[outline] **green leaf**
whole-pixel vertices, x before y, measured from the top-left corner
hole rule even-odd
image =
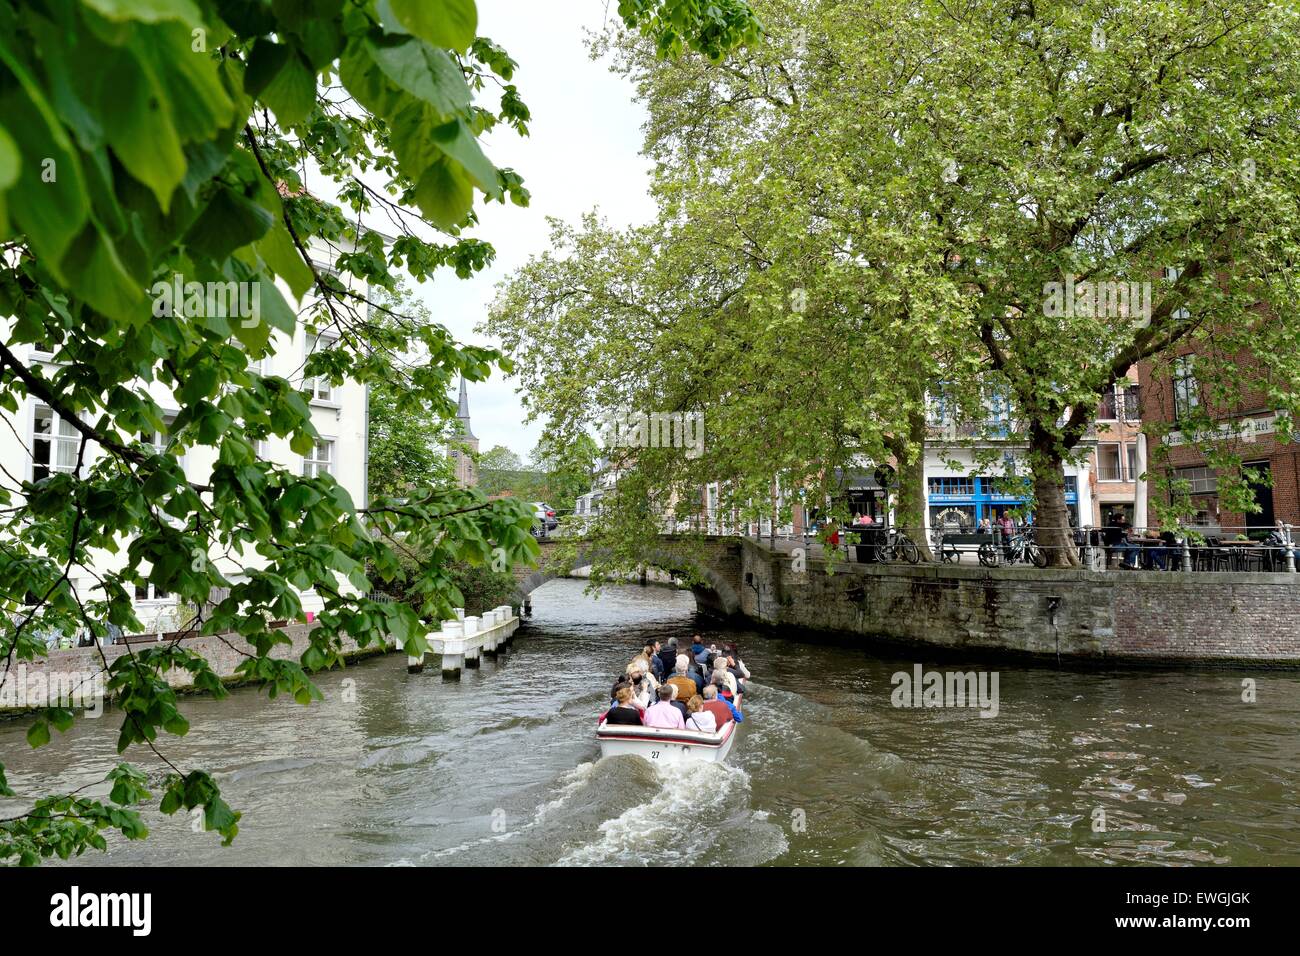
[[[91,210],[79,159],[63,127],[37,83],[11,48],[6,37],[0,33],[0,60],[19,81],[17,85],[0,85],[0,112],[22,155],[39,160],[22,164],[18,185],[8,193],[9,210],[15,224],[26,234],[34,249],[57,278],[63,278],[58,265],[67,249],[81,230]]]
[[[306,292],[311,289],[314,283],[314,277],[311,269],[305,262],[293,241],[283,220],[279,220],[256,246],[258,253],[272,271],[286,282],[295,298],[301,299]]]
[[[193,249],[217,261],[225,259],[237,249],[263,237],[276,221],[275,213],[227,186],[221,184],[184,238]]]
[[[85,5],[95,10],[108,19],[117,21],[132,20],[150,23],[167,20],[178,20],[197,26],[202,25],[203,19],[198,9],[188,0],[82,0]]]
[[[477,12],[474,0],[388,0],[391,10],[401,24],[412,33],[436,47],[450,48],[464,53],[474,41],[477,29]]]
[[[500,193],[496,169],[487,158],[466,123],[462,119],[457,119],[427,132],[436,146],[462,166],[480,188],[486,193],[498,197]]]
[[[431,47],[417,39],[386,36],[381,39],[366,42],[365,47],[371,58],[385,76],[400,88],[424,101],[442,113],[450,115],[468,109],[471,102],[471,94],[463,74],[444,50]]]
[[[304,121],[316,105],[317,80],[316,73],[296,50],[285,62],[259,96],[260,100],[270,107],[280,122],[287,126],[294,126]]]
[[[244,74],[243,84],[246,94],[255,97],[261,94],[276,77],[288,61],[292,52],[291,47],[277,43],[264,37],[258,37],[248,57],[248,64]]]
[[[143,282],[130,275],[113,242],[94,225],[88,224],[68,252],[62,264],[71,284],[82,297],[102,313],[135,326],[143,325],[150,317],[143,290]]]
[[[172,123],[168,92],[155,82],[152,72],[127,50],[117,50],[103,58],[86,78],[86,84],[94,89],[93,109],[103,125],[108,143],[131,175],[151,189],[164,213],[168,210],[171,196],[184,177],[187,166],[180,137]],[[178,55],[174,49],[155,52],[162,57]]]
[[[21,165],[21,160],[17,145],[4,128],[0,125],[0,191],[8,189],[17,181]]]
[[[473,188],[459,168],[444,160],[431,165],[416,184],[415,201],[425,216],[441,229],[451,230],[463,223],[468,215],[473,203]]]
[[[28,730],[26,736],[27,741],[32,748],[38,748],[49,743],[50,739],[50,728],[48,723],[44,720],[37,720]]]

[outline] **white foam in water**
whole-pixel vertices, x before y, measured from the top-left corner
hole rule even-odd
[[[609,863],[663,863],[673,859],[696,858],[696,849],[689,844],[699,831],[684,826],[685,821],[692,820],[704,825],[713,817],[719,817],[730,796],[748,789],[749,777],[744,771],[722,764],[701,762],[655,768],[662,786],[649,801],[630,808],[619,816],[599,825],[599,838],[594,842],[570,851],[556,863],[562,866],[579,866]]]
[[[591,775],[595,765],[592,761],[579,765],[561,776],[561,788],[553,799],[538,806],[532,820],[512,830],[470,841],[451,847],[424,852],[419,858],[422,863],[456,855],[478,847],[511,839],[540,825],[546,815],[562,807],[584,784]]]
[[[565,773],[561,778],[561,786],[559,791],[553,799],[540,805],[537,809],[533,821],[533,825],[540,823],[547,814],[561,807],[581,788],[591,775],[596,765],[595,762],[586,762]]]

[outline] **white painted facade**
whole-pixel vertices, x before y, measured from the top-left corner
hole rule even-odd
[[[312,421],[321,438],[311,453],[302,457],[291,450],[288,439],[274,436],[257,445],[260,457],[299,474],[331,473],[347,491],[357,507],[364,507],[367,497],[368,404],[366,387],[350,380],[335,388],[326,380],[307,382],[302,371],[308,351],[316,344],[299,323],[292,337],[272,329],[275,352],[260,362],[260,374],[280,376],[308,392]],[[39,400],[29,397],[16,413],[0,410],[8,426],[0,429],[0,462],[15,480],[34,480],[51,471],[73,471],[81,436]],[[147,632],[169,631],[181,624],[175,596],[155,594],[151,585],[136,594],[136,612]],[[206,483],[216,460],[217,448],[190,448],[181,459],[187,478],[196,483]],[[124,537],[120,553],[92,552],[91,570],[96,574],[120,569],[126,565]],[[164,384],[153,382],[148,391],[167,417],[180,411],[176,399]],[[83,596],[94,597],[95,575],[74,567],[70,573],[71,583]],[[13,346],[21,358],[34,365],[54,366],[53,357],[26,346]],[[208,557],[234,582],[241,580],[240,564],[214,552]],[[324,600],[313,591],[301,594],[304,612],[319,612]],[[251,549],[240,562],[253,568],[265,564]],[[86,465],[102,452],[93,441],[86,448]],[[165,448],[165,436],[155,436],[154,445]],[[281,285],[286,302],[295,303],[291,294]],[[354,590],[340,577],[340,590]],[[122,435],[127,443],[137,437]]]

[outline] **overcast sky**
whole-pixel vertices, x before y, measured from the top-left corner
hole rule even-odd
[[[648,195],[649,163],[639,155],[644,110],[633,101],[631,85],[608,70],[608,63],[592,61],[584,44],[585,29],[600,29],[607,16],[617,15],[603,0],[566,0],[562,3],[541,3],[536,0],[479,0],[479,34],[498,42],[520,64],[514,80],[531,111],[530,136],[524,139],[504,125],[482,141],[491,160],[520,172],[531,195],[530,207],[479,204],[481,225],[471,234],[490,242],[498,252],[494,266],[469,280],[458,280],[450,270],[441,270],[435,280],[414,288],[433,312],[433,317],[466,343],[487,343],[473,328],[485,318],[497,282],[548,246],[548,215],[573,222],[595,206],[614,225],[641,223],[653,217],[653,205]],[[525,459],[540,435],[541,423],[523,424],[524,410],[516,392],[517,382],[497,374],[490,381],[468,384],[472,427],[483,451],[503,444]]]

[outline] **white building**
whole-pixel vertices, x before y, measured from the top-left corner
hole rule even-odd
[[[306,456],[291,452],[288,439],[275,436],[257,444],[260,457],[305,476],[329,472],[348,491],[356,507],[364,507],[367,497],[368,404],[366,387],[351,380],[335,388],[325,379],[307,380],[302,373],[305,360],[310,351],[329,343],[330,335],[310,336],[299,323],[292,336],[271,330],[275,353],[256,364],[260,374],[282,376],[308,393],[312,420],[320,439]],[[0,410],[9,427],[0,428],[0,462],[15,479],[39,480],[52,472],[74,471],[81,435],[45,403],[29,397],[16,413]],[[148,632],[169,631],[183,624],[175,595],[156,593],[152,584],[136,588],[136,613]],[[218,453],[214,447],[190,448],[180,459],[187,477],[196,484],[207,482]],[[126,563],[124,547],[119,553],[93,551],[91,565],[95,574],[122,569]],[[164,385],[154,382],[147,388],[169,422],[180,411],[176,399]],[[28,346],[13,346],[27,352],[18,356],[33,365],[50,366],[46,374],[53,372],[54,356]],[[74,566],[70,573],[71,584],[81,593],[90,596],[95,576]],[[235,583],[241,579],[240,566],[215,552],[208,557]],[[302,594],[303,611],[319,612],[324,600],[313,591]],[[140,437],[165,453],[168,442],[165,432]],[[264,562],[251,550],[241,559],[244,566],[255,567]],[[85,467],[101,452],[93,441],[87,446]],[[295,301],[286,288],[280,287],[287,302]],[[353,590],[341,578],[340,590]]]
[[[941,402],[931,401],[930,434],[925,447],[926,528],[927,536],[941,526],[948,532],[971,531],[986,518],[992,521],[1023,504],[1025,497],[1016,484],[1029,482],[1028,445],[1021,439],[1022,429],[1010,416],[1007,404],[993,400],[986,421],[975,423],[954,422]],[[1081,462],[1064,462],[1065,504],[1074,526],[1090,525],[1093,517],[1091,469],[1096,442],[1093,428],[1078,448]]]

